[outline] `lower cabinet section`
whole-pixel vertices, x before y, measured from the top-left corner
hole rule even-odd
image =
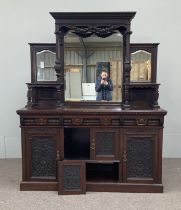
[[[159,183],[159,180],[158,171],[160,171],[159,166],[158,156],[159,144],[159,129],[155,129],[145,128],[141,129],[135,128],[131,128],[133,129],[125,129],[124,131],[124,135],[123,140],[124,138],[123,155],[123,182],[138,183]]]
[[[87,182],[118,182],[119,180],[119,162],[93,162],[90,161],[86,162],[86,178]]]
[[[74,127],[70,128],[50,127],[26,127],[22,128],[23,168],[23,180],[21,184],[21,190],[58,190],[58,194],[80,194],[89,191],[146,192],[162,192],[163,188],[161,180],[162,164],[162,128],[139,126],[135,127],[115,128],[106,127],[102,128]]]
[[[50,128],[48,127],[44,128],[40,127],[40,128],[35,127],[37,128],[30,127],[32,128],[24,128],[25,141],[23,143],[23,153],[27,155],[23,155],[23,181],[29,180],[36,181],[52,181],[57,180],[57,160],[59,160],[60,159],[62,155],[61,151],[63,151],[62,147],[64,147],[60,144],[63,144],[61,140],[63,137],[63,130],[56,128]]]

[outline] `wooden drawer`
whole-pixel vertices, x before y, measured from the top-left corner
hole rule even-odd
[[[33,117],[30,116],[26,117],[22,117],[21,120],[21,126],[57,126],[62,125],[62,118],[60,117],[52,117],[46,116],[48,117],[44,116],[37,116]]]
[[[163,126],[162,118],[161,120],[159,117],[155,116],[156,117],[152,116],[138,116],[134,115],[136,116],[126,116],[125,118],[123,117],[120,118],[121,126]]]
[[[65,116],[63,120],[63,124],[66,126],[99,126],[120,126],[120,121],[119,116],[106,115],[102,116],[97,115],[87,116],[77,116],[74,115],[70,116]]]

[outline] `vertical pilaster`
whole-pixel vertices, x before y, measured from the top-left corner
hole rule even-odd
[[[56,25],[56,29],[55,33],[56,37],[56,59],[54,68],[55,68],[57,79],[57,83],[61,84],[60,85],[58,89],[57,87],[57,106],[60,106],[64,104],[64,85],[64,37],[68,31],[68,28],[63,26],[64,27],[60,27],[57,23]]]
[[[124,34],[123,32],[123,67],[124,71],[123,80],[123,106],[124,108],[128,108],[130,107],[129,98],[129,89],[128,84],[130,81],[131,62],[130,49],[130,36],[132,32],[128,28]]]

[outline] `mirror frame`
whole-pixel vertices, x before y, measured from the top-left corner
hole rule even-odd
[[[115,30],[118,31],[122,34],[123,38],[123,83],[122,96],[122,100],[121,104],[128,105],[129,107],[129,103],[126,99],[127,90],[124,85],[130,83],[130,72],[131,68],[130,59],[130,36],[132,32],[130,30],[131,20],[135,17],[136,12],[52,12],[50,13],[55,20],[56,49],[56,56],[55,69],[57,76],[57,83],[61,84],[61,90],[59,94],[60,100],[61,101],[60,106],[63,106],[65,102],[64,83],[64,37],[70,30],[82,37],[87,37],[95,34],[100,37],[106,37],[113,34]],[[106,102],[101,102],[102,105]],[[109,102],[105,104],[112,103]]]
[[[76,30],[81,31],[82,27],[88,31],[92,31],[93,33],[98,32],[100,36],[104,36],[105,32],[110,33],[115,30],[119,30],[123,37],[123,77],[122,102],[108,102],[88,101],[83,103],[81,102],[73,102],[74,105],[81,103],[81,107],[84,104],[92,105],[116,105],[121,104],[126,105],[127,101],[125,100],[127,92],[125,87],[130,81],[130,73],[131,67],[130,56],[131,58],[130,49],[130,37],[131,33],[130,28],[131,20],[135,17],[136,12],[85,12],[82,13],[62,12],[60,13],[49,13],[54,17],[55,21],[55,25],[56,43],[56,50],[55,48],[55,44],[49,43],[30,43],[31,59],[31,82],[35,84],[49,83],[53,84],[57,84],[61,86],[60,90],[57,92],[60,103],[60,106],[67,104],[71,104],[71,102],[65,102],[64,93],[64,37],[69,30]],[[43,50],[49,50],[56,53],[55,72],[56,70],[57,80],[55,81],[37,81],[37,66],[36,53]]]
[[[30,47],[31,63],[31,82],[34,83],[48,83],[57,82],[55,81],[38,81],[37,78],[37,56],[36,58],[37,53],[42,51],[44,50],[48,50],[53,52],[56,53],[56,48],[55,44],[51,43],[29,43]]]
[[[141,50],[145,51],[151,54],[151,81],[145,82],[148,83],[156,83],[157,77],[157,57],[158,47],[159,43],[131,43],[130,48],[130,54],[135,52]],[[137,84],[142,83],[140,82],[136,82]],[[131,82],[129,83],[135,83],[133,82],[129,81]]]

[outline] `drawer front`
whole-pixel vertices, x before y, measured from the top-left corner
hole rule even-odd
[[[73,116],[67,117],[69,116],[64,116],[63,122],[64,126],[88,126],[86,127],[95,126],[102,126],[100,127],[109,126],[120,126],[120,119],[118,115],[117,116],[107,115],[100,115],[102,116],[97,115],[87,116],[82,115],[80,116]]]
[[[32,117],[29,116],[25,117],[21,117],[21,126],[58,126],[62,125],[63,119],[60,117],[52,117],[40,116]]]
[[[141,126],[139,127],[144,126],[163,126],[163,119],[156,116],[155,117],[153,116],[141,116],[137,115],[139,116],[131,116],[121,117],[120,120],[121,123],[119,124],[122,126]]]

